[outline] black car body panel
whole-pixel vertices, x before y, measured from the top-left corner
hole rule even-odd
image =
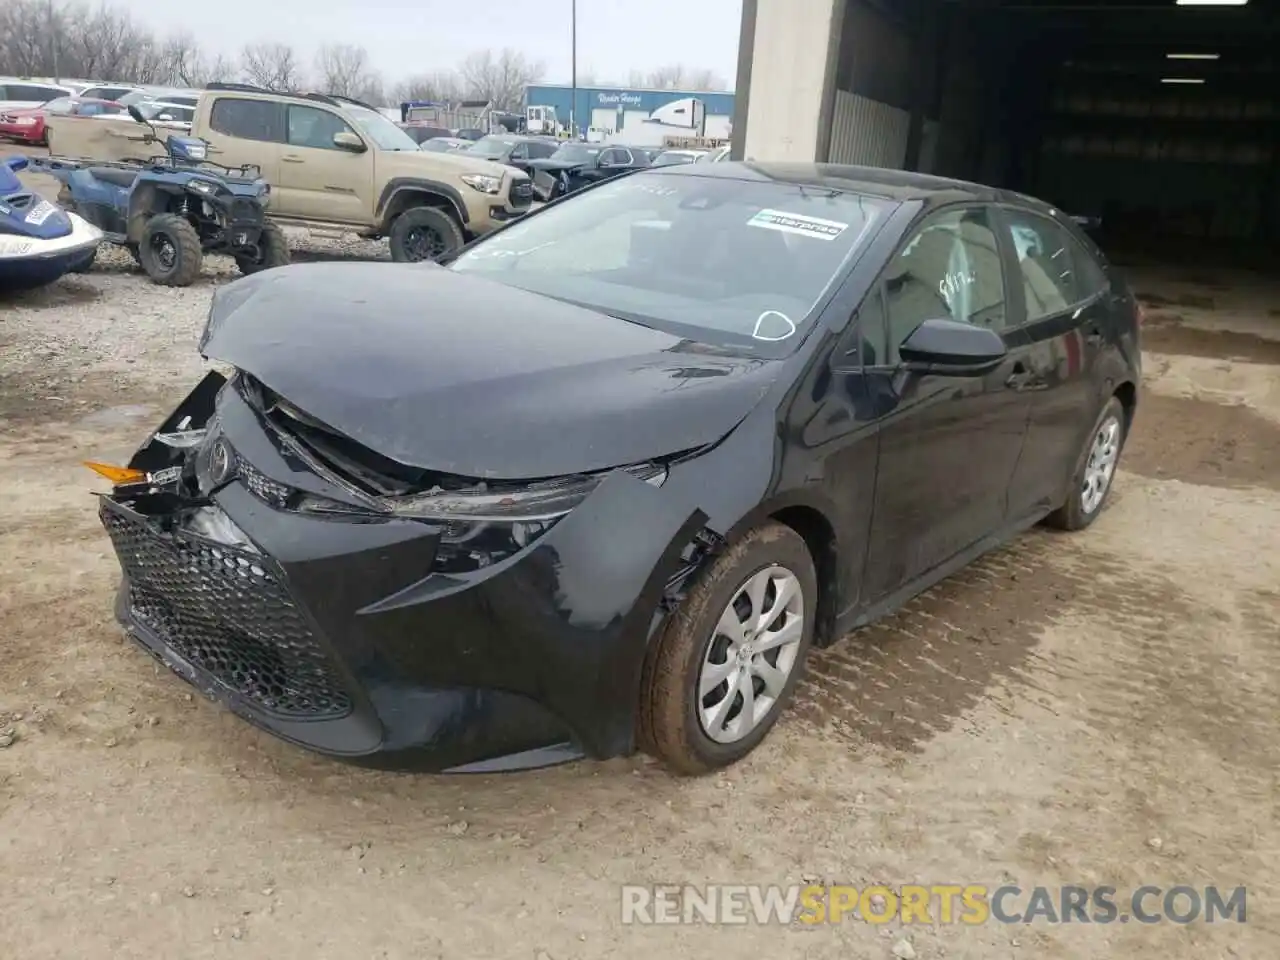
[[[879,198],[889,211],[813,308],[812,322],[787,350],[753,356],[435,265],[338,264],[294,266],[250,277],[218,290],[201,350],[240,369],[233,382],[212,373],[161,427],[161,432],[208,428],[195,457],[155,438],[131,462],[149,481],[103,497],[102,513],[125,574],[117,614],[138,640],[179,674],[259,726],[311,749],[370,765],[464,771],[536,765],[583,753],[598,759],[631,752],[644,665],[655,638],[707,561],[747,530],[771,518],[794,528],[811,548],[820,586],[816,643],[824,644],[897,605],[1064,502],[1074,460],[1104,404],[1118,396],[1132,420],[1139,382],[1137,311],[1132,292],[1073,223],[1045,204],[976,185],[879,169],[723,163],[663,168],[640,176],[783,183]],[[904,288],[889,269],[937,217],[977,209],[999,239],[987,248],[1004,280],[998,357],[963,374],[897,361],[890,314]],[[384,510],[338,461],[323,463],[274,408],[277,401],[381,457],[441,476],[432,482],[512,491],[541,478],[596,475],[580,503],[518,545],[458,566],[478,525]],[[1088,256],[1086,295],[1031,320],[1006,212],[1034,215],[1060,227]],[[650,483],[620,469],[646,460],[661,463],[661,478]],[[206,484],[219,443],[227,468]],[[299,506],[315,498],[337,508],[315,515]],[[545,222],[556,203],[525,222]]]
[[[351,263],[256,275],[255,282],[222,288],[215,296],[200,352],[246,371],[311,416],[390,459],[426,469],[484,479],[526,479],[590,472],[642,461],[716,442],[737,424],[763,394],[775,372],[771,363],[692,349],[679,337],[427,263],[410,271],[389,263]],[[375,303],[380,334],[375,339],[350,317]],[[478,435],[489,438],[482,459],[476,459]],[[580,439],[567,451],[559,439],[568,433]]]

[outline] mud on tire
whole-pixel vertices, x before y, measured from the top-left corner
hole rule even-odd
[[[263,225],[258,242],[259,251],[258,256],[240,255],[234,257],[241,274],[248,275],[268,269],[288,265],[291,259],[287,238],[283,230],[278,224],[268,221]]]
[[[138,259],[147,274],[157,284],[169,286],[188,286],[200,276],[203,255],[199,233],[184,217],[172,214],[161,214],[151,218],[144,227],[138,249]]]
[[[702,573],[649,651],[643,674],[637,721],[637,745],[679,774],[696,775],[727,766],[745,757],[764,739],[786,707],[803,672],[804,661],[812,641],[818,598],[817,575],[806,542],[791,528],[772,521],[749,532],[716,559]],[[710,738],[699,715],[708,698],[715,698],[720,687],[699,695],[703,665],[716,644],[725,642],[718,626],[720,618],[754,575],[775,566],[791,572],[799,583],[803,605],[801,633],[792,668],[770,709],[744,737],[727,743]]]

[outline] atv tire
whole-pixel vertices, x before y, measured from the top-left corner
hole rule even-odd
[[[287,238],[282,228],[277,223],[267,222],[262,228],[258,242],[258,253],[256,257],[245,254],[234,256],[241,274],[250,275],[268,269],[289,265],[291,257]]]
[[[466,241],[458,222],[448,213],[435,207],[420,206],[408,209],[395,218],[388,234],[392,259],[396,262],[420,262],[426,260],[437,260],[460,249]]]
[[[152,281],[161,285],[179,287],[189,286],[200,276],[203,256],[200,238],[195,228],[183,217],[172,214],[162,214],[153,217],[145,224],[139,245],[139,262]]]

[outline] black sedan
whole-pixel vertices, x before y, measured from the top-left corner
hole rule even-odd
[[[476,156],[518,168],[530,174],[530,162],[549,158],[556,154],[560,147],[560,143],[553,139],[516,135],[489,135],[471,143],[467,150],[468,156]]]
[[[249,721],[297,744],[367,764],[434,770],[506,769],[647,750],[681,773],[732,764],[762,741],[791,697],[809,652],[884,614],[1002,541],[1041,520],[1072,531],[1092,524],[1104,506],[1139,395],[1139,310],[1130,289],[1068,216],[1025,197],[964,183],[864,168],[717,163],[660,168],[601,184],[539,210],[458,252],[448,264],[339,263],[295,265],[243,278],[216,291],[200,352],[234,368],[229,380],[211,372],[124,468],[97,467],[116,482],[99,507],[124,573],[116,613],[134,637],[165,664]]]
[[[649,166],[651,157],[644,149],[625,146],[573,142],[563,144],[549,158],[529,161],[526,169],[531,173],[535,192],[541,200],[548,200],[570,193],[586,186]]]

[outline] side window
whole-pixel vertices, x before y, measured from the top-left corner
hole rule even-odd
[[[228,97],[224,97],[215,101],[211,111],[210,126],[214,131],[233,137],[261,141],[278,141],[277,105],[271,102]]]
[[[73,111],[74,101],[69,97],[63,97],[46,103],[43,107],[45,112],[55,114],[68,114]]]
[[[1005,209],[1005,214],[1013,246],[1017,256],[1026,305],[1027,321],[1032,322],[1064,311],[1083,297],[1077,295],[1074,266],[1066,232],[1060,225],[1047,218],[1016,209]]]
[[[1075,274],[1076,301],[1081,301],[1094,296],[1106,289],[1110,282],[1103,267],[1094,256],[1078,240],[1069,237],[1068,245],[1071,251]]]
[[[529,144],[530,155],[532,159],[546,158],[551,156],[558,147],[554,144],[536,142]]]
[[[953,319],[1000,331],[1006,326],[1006,305],[1001,258],[989,208],[982,207],[948,210],[926,221],[891,262],[885,274],[885,307],[888,316],[889,346],[887,362],[898,361],[898,347],[921,323],[933,319]]]
[[[351,127],[337,115],[328,111],[312,107],[290,104],[288,108],[288,126],[287,143],[294,146],[318,149],[338,150],[333,141],[335,135],[345,132],[354,133]]]
[[[864,368],[888,363],[888,352],[886,348],[886,323],[883,286],[877,283],[868,293],[858,311],[857,322],[857,342],[859,357]]]
[[[68,91],[62,88],[50,87],[34,87],[33,89],[37,98],[42,102],[46,102],[54,99],[68,96]]]
[[[529,146],[525,143],[519,143],[514,146],[510,154],[510,158],[514,160],[524,160],[529,158]]]

